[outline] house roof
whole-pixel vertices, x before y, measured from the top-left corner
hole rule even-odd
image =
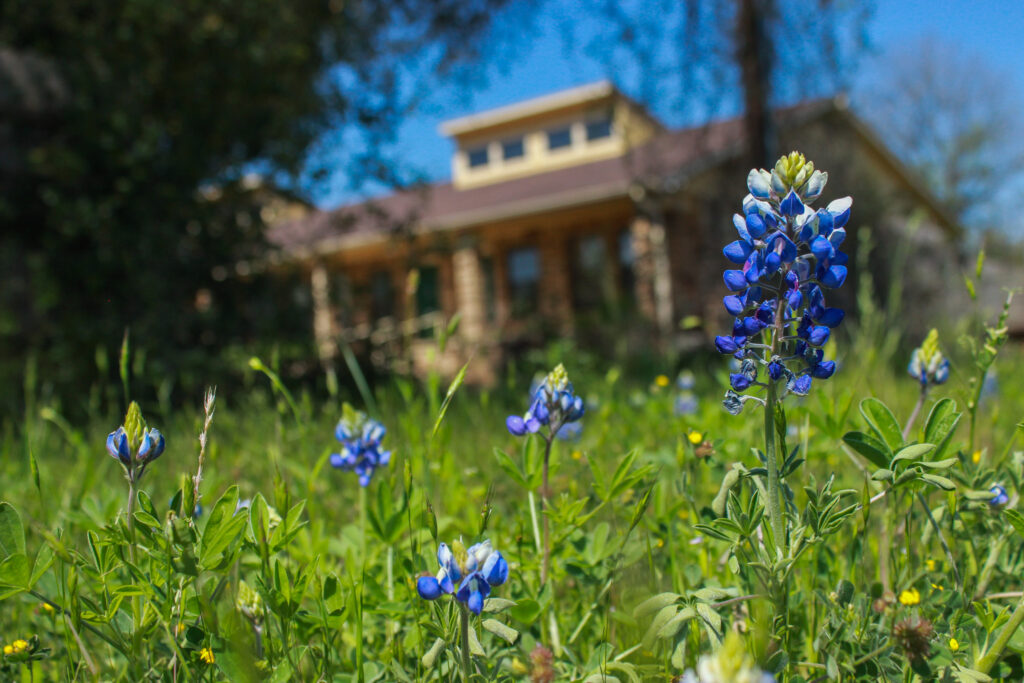
[[[643,187],[676,191],[687,177],[741,154],[745,146],[745,128],[739,116],[703,126],[664,132],[622,157],[600,160],[468,189],[457,189],[447,182],[403,190],[371,201],[313,213],[306,218],[274,226],[267,235],[271,244],[281,250],[285,258],[300,258],[332,252],[385,239],[395,230],[402,227],[417,232],[451,230],[482,223],[584,205],[603,200],[629,197],[631,188]],[[892,156],[864,125],[846,110],[844,101],[824,99],[806,102],[777,112],[780,127],[798,126],[830,112],[841,112],[855,123],[854,129],[907,179],[908,187],[922,198],[954,233],[956,223]]]

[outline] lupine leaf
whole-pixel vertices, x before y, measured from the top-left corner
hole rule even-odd
[[[1024,516],[1015,510],[1008,509],[1003,512],[1003,517],[1010,523],[1020,536],[1024,537]]]
[[[887,445],[892,452],[897,451],[904,443],[901,427],[889,408],[881,401],[875,398],[866,398],[860,404],[861,413],[877,437]]]
[[[482,622],[482,626],[488,631],[492,633],[508,643],[509,645],[513,645],[518,639],[520,635],[519,631],[506,625],[501,622],[494,619],[487,619]]]
[[[2,502],[0,506],[0,561],[14,554],[25,555],[25,540],[23,527],[19,513],[10,503]]]
[[[877,467],[882,468],[888,468],[891,456],[891,451],[885,443],[866,433],[853,431],[843,435],[843,441]]]

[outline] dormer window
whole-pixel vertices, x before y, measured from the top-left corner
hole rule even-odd
[[[586,137],[588,141],[596,140],[610,137],[612,130],[612,123],[610,115],[597,119],[593,119],[586,122]]]
[[[525,152],[524,143],[522,136],[517,138],[507,139],[502,143],[503,157],[504,160],[510,160],[524,157]]]
[[[571,130],[569,126],[565,126],[551,129],[547,131],[548,145],[548,150],[554,150],[570,147],[572,142],[571,137]]]
[[[487,165],[489,161],[488,146],[481,146],[467,150],[466,155],[467,153],[468,166],[471,168],[475,168]]]

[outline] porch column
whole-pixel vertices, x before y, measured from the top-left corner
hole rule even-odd
[[[478,251],[475,245],[466,245],[457,249],[452,256],[456,311],[461,315],[459,331],[463,339],[472,346],[479,343],[485,335],[486,323],[485,284]]]
[[[642,315],[652,321],[661,334],[666,335],[672,331],[673,319],[671,269],[667,249],[665,225],[662,218],[655,213],[654,216],[639,214],[633,219],[631,227],[632,243],[634,254],[634,270],[636,278],[636,298],[638,307]]]
[[[573,330],[573,319],[569,255],[566,240],[548,236],[541,238],[540,251],[541,270],[540,285],[540,301],[541,313],[549,320],[553,322],[562,335],[571,335]]]
[[[335,366],[335,361],[338,351],[337,341],[334,334],[333,316],[331,312],[329,280],[327,270],[323,262],[318,261],[314,264],[310,274],[310,283],[313,308],[313,332],[321,365],[325,372],[329,392],[333,395],[337,392],[337,378]]]

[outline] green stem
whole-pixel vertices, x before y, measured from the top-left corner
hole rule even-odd
[[[905,442],[908,439],[915,422],[925,402],[927,393],[927,384],[923,384],[918,399],[912,411],[902,432],[902,437]]]
[[[470,683],[471,663],[469,645],[469,612],[466,606],[460,603],[460,638],[461,660],[462,673],[464,683]]]
[[[974,668],[980,672],[987,674],[998,661],[1002,655],[1003,651],[1011,638],[1024,621],[1024,597],[1022,597],[1015,608],[1007,623],[1000,632],[992,646],[978,662]]]
[[[129,538],[129,558],[133,568],[138,568],[136,560],[136,538],[134,526],[134,509],[137,496],[137,477],[134,473],[129,476],[129,493],[127,505],[127,526]],[[140,632],[141,620],[141,609],[140,596],[134,595],[131,600],[132,612],[131,657],[132,665],[135,666],[138,662],[139,648],[141,644]]]
[[[541,575],[541,586],[546,585],[549,572],[550,554],[549,518],[546,512],[549,505],[549,465],[550,455],[554,438],[554,431],[551,436],[545,438],[545,448],[543,461],[541,499],[542,530],[543,540]]]
[[[953,571],[958,591],[963,591],[963,586],[962,579],[951,549],[943,535],[941,530],[936,521],[925,498],[919,490],[916,494],[917,498],[925,512],[929,521],[939,540],[942,546]]]
[[[769,380],[764,409],[765,453],[768,475],[767,491],[768,495],[768,512],[776,549],[784,547],[786,541],[780,491],[781,487],[780,482],[778,456],[775,435],[774,415],[776,400],[775,384]]]

